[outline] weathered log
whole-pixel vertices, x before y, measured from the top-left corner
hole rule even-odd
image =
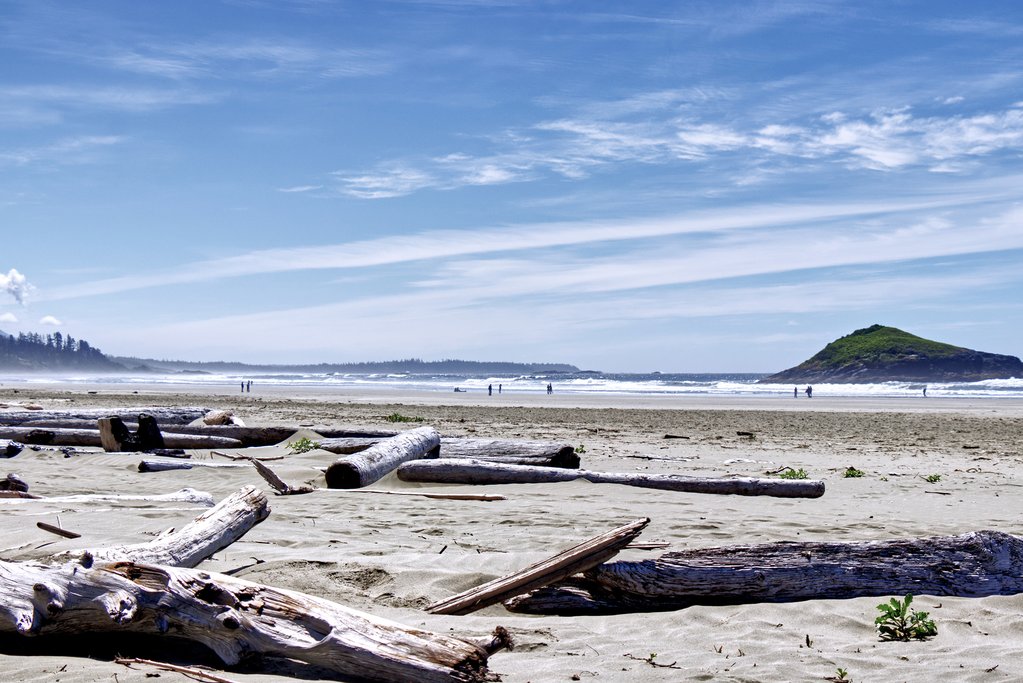
[[[573,468],[579,468],[580,460],[573,446],[565,443],[529,440],[490,439],[478,438],[452,437],[442,437],[439,455],[442,458],[471,458],[498,463]],[[325,438],[317,442],[320,449],[339,454],[348,454],[360,452],[379,442],[380,439],[368,437],[348,437],[344,438]]]
[[[166,445],[155,420],[151,415],[141,413],[138,417],[138,429],[133,432],[127,428],[121,419],[116,416],[101,418],[97,421],[102,448],[107,452],[142,451],[164,449]]]
[[[150,407],[118,408],[120,409],[102,408],[33,411],[29,410],[0,410],[0,425],[19,425],[26,421],[76,419],[86,419],[94,422],[103,417],[116,416],[127,422],[136,420],[139,414],[144,413],[151,415],[162,424],[186,424],[204,416],[211,409],[203,407]]]
[[[58,526],[51,525],[45,522],[37,522],[36,526],[41,529],[62,537],[71,539],[80,538],[81,534],[64,529]]]
[[[249,462],[251,462],[257,471],[264,480],[281,495],[298,495],[310,493],[316,490],[313,486],[291,486],[283,480],[270,468],[257,460],[253,459]]]
[[[559,482],[584,479],[593,483],[609,483],[682,492],[745,495],[762,495],[778,497],[820,497],[824,492],[824,482],[815,480],[790,480],[747,478],[713,478],[625,473],[609,473],[557,468],[510,465],[467,459],[436,459],[404,463],[397,471],[398,478],[404,481],[442,483],[477,484],[502,484]]]
[[[99,494],[81,494],[46,497],[32,495],[18,496],[44,500],[48,502],[71,503],[108,501],[121,503],[132,501],[143,502],[148,504],[169,502],[193,504],[211,508],[214,504],[212,496],[206,492],[186,487],[172,493],[140,495],[107,493]]]
[[[267,517],[270,511],[265,493],[251,486],[246,486],[196,517],[181,529],[168,531],[145,543],[108,548],[73,551],[53,556],[51,562],[68,561],[87,554],[96,562],[130,559],[134,561],[183,567],[194,567],[218,551],[230,545]]]
[[[62,446],[99,447],[103,446],[100,429],[88,429],[9,427],[0,427],[0,436],[5,439],[13,439],[28,444]],[[219,448],[239,448],[243,445],[239,440],[221,436],[207,436],[164,432],[162,434],[166,448],[206,449]]]
[[[181,470],[189,470],[197,468],[223,469],[226,468],[245,468],[249,466],[242,463],[232,463],[210,462],[190,460],[186,461],[178,460],[144,460],[139,462],[138,469],[139,472],[157,472]]]
[[[362,452],[348,455],[332,463],[326,471],[326,482],[329,488],[360,488],[371,484],[383,477],[400,465],[411,460],[429,457],[435,457],[440,447],[440,436],[433,427],[421,427],[404,432],[383,441]]]
[[[509,600],[505,604],[511,611],[548,614],[605,613],[675,609],[696,604],[730,604],[922,594],[943,596],[974,597],[1023,593],[1023,539],[996,531],[979,531],[956,536],[842,543],[798,542],[730,546],[672,552],[653,560],[607,563],[567,582]]]
[[[338,674],[376,681],[473,682],[486,680],[488,652],[478,644],[400,624],[355,611],[314,596],[258,584],[222,574],[129,561],[97,562],[87,566],[71,562],[56,566],[0,561],[0,633],[48,636],[77,636],[87,633],[168,635],[201,643],[231,666],[251,655],[269,654],[306,662]]]
[[[588,540],[550,558],[544,560],[511,575],[494,580],[427,607],[427,611],[433,613],[463,615],[473,612],[525,592],[551,584],[606,562],[639,535],[650,522],[649,518],[644,518],[620,527]]]
[[[0,457],[7,458],[13,457],[19,454],[23,449],[23,444],[16,441],[5,439],[0,439]]]

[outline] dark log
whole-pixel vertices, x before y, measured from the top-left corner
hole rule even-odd
[[[0,479],[0,491],[12,491],[27,492],[29,489],[29,485],[18,475],[14,473],[7,473],[3,479]]]
[[[23,449],[23,444],[16,441],[5,439],[0,439],[0,457],[7,458],[13,457],[19,454]]]
[[[326,482],[329,488],[359,488],[370,485],[392,471],[401,464],[412,460],[430,457],[435,457],[440,447],[440,436],[433,427],[421,427],[404,432],[381,442],[364,451],[346,456],[334,462],[326,471]]]
[[[45,531],[70,539],[80,538],[81,534],[63,529],[63,528],[43,522],[37,522],[35,526]]]
[[[918,594],[965,597],[1017,594],[1023,592],[1023,539],[996,531],[982,531],[953,536],[914,539],[842,543],[798,542],[730,546],[672,552],[655,559],[636,562],[614,562],[597,567],[579,578],[512,599],[504,604],[513,611],[546,614],[607,613],[674,609],[699,604],[735,604]]]
[[[235,438],[245,447],[254,447],[275,445],[286,441],[303,428],[295,426],[260,426],[188,424],[174,424],[172,431],[176,434],[186,434]],[[372,430],[336,427],[310,429],[328,439],[366,439],[361,448],[350,451],[363,450],[385,438],[397,435],[399,432],[392,430]],[[74,429],[95,429],[97,420],[91,419],[67,418],[63,419],[46,418],[22,422],[17,426]],[[129,430],[137,430],[136,415],[122,421]]]
[[[119,409],[103,408],[34,411],[30,410],[0,410],[0,425],[19,425],[27,421],[76,419],[86,419],[94,422],[103,417],[116,416],[127,422],[136,420],[139,414],[144,413],[151,415],[161,424],[186,424],[204,416],[211,409],[203,407],[149,407],[123,408]]]
[[[103,444],[100,430],[96,429],[38,428],[0,426],[0,438],[17,440],[22,443],[55,446],[101,447]],[[218,448],[238,448],[243,445],[240,441],[226,437],[171,433],[163,432],[164,445],[169,448],[207,449]]]
[[[824,494],[823,481],[744,478],[712,478],[624,473],[609,473],[557,468],[510,465],[467,459],[437,459],[409,462],[398,468],[397,475],[402,481],[421,482],[471,484],[502,484],[558,482],[584,479],[593,483],[610,483],[665,490],[698,493],[816,498]]]
[[[100,434],[101,444],[106,452],[117,452],[128,451],[132,452],[162,449],[166,447],[163,437],[155,420],[151,415],[141,413],[138,417],[138,429],[134,433],[128,429],[120,418],[115,416],[102,418],[97,421]]]
[[[197,461],[191,460],[185,461],[178,459],[172,460],[141,460],[138,466],[138,472],[157,472],[183,470],[189,470],[199,468],[221,469],[228,468],[247,468],[248,465],[240,463],[230,463]]]
[[[650,522],[649,518],[644,518],[620,527],[588,540],[552,557],[539,562],[511,575],[494,580],[427,607],[427,611],[431,613],[461,615],[468,614],[524,592],[548,585],[606,562],[639,535]]]
[[[580,459],[573,446],[565,443],[539,441],[451,437],[442,437],[439,458],[471,458],[498,463],[573,468],[579,468]],[[360,452],[379,442],[380,439],[361,437],[321,439],[317,442],[320,449],[339,454],[347,454]]]

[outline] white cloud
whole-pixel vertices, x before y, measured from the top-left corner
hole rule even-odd
[[[9,312],[4,313],[0,314],[0,323],[18,323],[18,318],[14,314]]]
[[[277,188],[279,192],[286,193],[303,193],[315,191],[323,188],[323,185],[300,185],[302,186],[297,186],[282,188]]]
[[[0,162],[6,162],[18,166],[23,166],[40,163],[65,164],[77,164],[95,161],[97,151],[123,142],[125,138],[118,136],[82,136],[74,138],[67,138],[45,145],[32,148],[24,148],[16,150],[0,151]]]
[[[59,326],[63,324],[60,320],[53,316],[48,315],[43,317],[39,320],[39,324],[49,326]]]
[[[12,268],[6,275],[0,272],[0,291],[5,291],[19,303],[25,306],[28,296],[35,289],[27,280],[25,276],[16,269]]]

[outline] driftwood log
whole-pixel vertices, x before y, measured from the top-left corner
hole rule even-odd
[[[148,460],[144,459],[138,464],[138,472],[156,472],[197,469],[231,469],[246,468],[249,466],[244,463],[228,463],[174,459],[168,460]]]
[[[7,439],[0,439],[0,457],[7,458],[17,456],[23,449],[23,445],[19,442]]]
[[[212,495],[206,492],[186,487],[175,492],[164,494],[155,494],[141,495],[108,493],[92,494],[80,494],[61,496],[44,497],[33,495],[21,496],[50,502],[69,503],[92,502],[138,502],[146,504],[174,502],[172,503],[187,503],[207,507],[213,507],[214,503]]]
[[[579,468],[580,459],[573,446],[566,443],[528,440],[487,439],[481,438],[441,437],[439,458],[470,458],[499,463],[569,468]],[[348,454],[360,452],[378,443],[381,439],[369,437],[349,437],[345,438],[326,438],[317,442],[320,449],[339,454]]]
[[[326,471],[326,482],[329,488],[360,488],[371,484],[380,479],[403,463],[417,459],[435,457],[440,447],[440,436],[433,427],[421,427],[404,432],[380,442],[361,452],[347,455],[331,464]]]
[[[10,427],[0,426],[0,434],[5,439],[11,439],[26,444],[57,446],[99,447],[103,445],[100,429],[33,427],[24,427],[20,426]],[[206,449],[219,448],[235,448],[242,447],[242,443],[238,440],[220,436],[209,436],[163,432],[164,447],[171,448]]]
[[[697,604],[735,604],[918,594],[970,597],[1023,593],[1023,539],[996,531],[982,531],[953,536],[916,539],[842,543],[796,542],[729,546],[667,553],[658,559],[635,562],[614,562],[594,568],[582,576],[504,602],[511,611],[546,614],[614,613],[674,609]]]
[[[601,564],[615,555],[637,537],[650,522],[649,518],[644,518],[612,530],[511,575],[494,580],[427,607],[428,612],[440,614],[465,615],[527,591],[548,585]]]
[[[363,614],[310,595],[265,586],[224,575],[188,569],[238,537],[267,513],[265,495],[249,486],[176,532],[169,532],[145,544],[64,554],[51,559],[58,561],[73,555],[78,559],[55,564],[0,561],[0,636],[42,636],[59,643],[61,638],[108,633],[114,635],[127,633],[182,638],[205,645],[230,666],[253,654],[280,656],[327,668],[333,672],[378,681],[487,681],[487,655],[507,644],[506,634],[478,643],[413,628]]]
[[[14,473],[7,473],[4,478],[0,479],[0,491],[9,491],[28,492],[30,486],[20,476]]]
[[[27,421],[81,419],[90,420],[94,425],[96,420],[103,417],[116,416],[127,422],[136,420],[138,415],[143,413],[151,415],[161,424],[186,424],[204,416],[211,409],[203,407],[154,407],[119,408],[115,409],[105,408],[67,410],[0,410],[0,425],[19,425]]]
[[[610,473],[558,468],[510,465],[467,459],[435,459],[404,463],[397,471],[397,475],[402,481],[419,482],[472,484],[504,484],[560,482],[582,479],[595,483],[610,483],[680,492],[812,498],[820,497],[824,492],[824,482],[815,480],[790,480],[751,478],[713,478],[626,473]]]

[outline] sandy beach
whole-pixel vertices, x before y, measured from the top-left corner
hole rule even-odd
[[[198,405],[230,410],[250,425],[395,427],[385,418],[393,413],[421,419],[445,435],[558,440],[576,445],[588,470],[756,477],[789,465],[826,482],[827,494],[814,500],[688,494],[582,482],[485,487],[508,498],[497,502],[453,501],[342,490],[271,499],[271,517],[201,567],[220,572],[259,562],[237,574],[252,581],[300,590],[412,626],[463,636],[482,637],[501,624],[512,633],[518,647],[492,656],[489,668],[509,683],[552,681],[821,681],[844,669],[851,681],[1010,681],[1023,679],[1023,596],[960,598],[919,596],[915,606],[932,613],[939,635],[924,642],[880,642],[873,626],[879,598],[705,607],[609,616],[559,617],[512,614],[499,605],[462,617],[429,615],[421,608],[642,516],[652,521],[639,540],[668,542],[668,549],[624,551],[618,559],[642,560],[670,550],[789,540],[851,541],[955,534],[984,529],[1023,534],[1023,401],[1012,399],[915,399],[572,396],[456,394],[255,388],[249,395],[213,388],[36,384],[0,387],[0,404],[43,408]],[[3,559],[29,559],[68,549],[139,542],[170,526],[181,526],[200,511],[179,503],[61,503],[0,500]],[[41,496],[96,492],[165,493],[188,487],[210,492],[217,501],[246,484],[265,485],[253,469],[203,470],[140,474],[139,455],[86,452],[71,457],[47,447],[4,461],[4,472],[16,472]],[[7,640],[0,658],[4,681],[144,681],[152,669],[129,670],[113,662],[55,653],[26,656]],[[317,451],[284,460],[276,470],[289,481],[324,485],[320,470],[336,456]],[[35,522],[57,520],[83,536],[64,541],[36,528]],[[391,474],[369,489],[417,491],[437,485],[403,483]],[[272,673],[243,670],[222,673],[232,681],[282,680]],[[842,476],[850,465],[865,472],[859,479]],[[187,680],[179,674],[160,672],[163,680]],[[480,491],[479,487],[450,486],[447,491]]]

